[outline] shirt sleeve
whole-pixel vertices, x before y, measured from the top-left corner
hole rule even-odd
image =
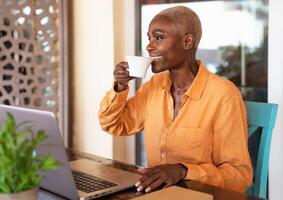
[[[132,98],[127,99],[129,88],[120,92],[116,92],[114,89],[114,85],[116,84],[115,82],[111,90],[107,92],[100,104],[99,117],[100,124],[103,130],[113,135],[118,136],[127,135],[131,135],[143,130],[145,118],[146,110],[147,96],[148,98],[147,84],[142,85],[140,88]]]
[[[251,184],[253,175],[252,168],[248,151],[247,136],[247,127],[246,110],[242,98],[238,95],[232,97],[220,107],[214,123],[213,138],[213,149],[212,156],[214,164],[208,163],[199,164],[183,163],[188,169],[186,179],[195,180],[217,186],[223,187],[237,191],[245,192]]]

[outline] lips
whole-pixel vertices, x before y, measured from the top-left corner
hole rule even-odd
[[[154,62],[156,60],[162,59],[162,56],[150,56],[151,60],[152,58]]]

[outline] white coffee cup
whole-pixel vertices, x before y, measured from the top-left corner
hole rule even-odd
[[[127,62],[128,62],[129,70],[128,68],[129,74],[130,76],[135,77],[144,77],[146,74],[148,68],[152,61],[152,59],[147,57],[137,56],[126,56]]]

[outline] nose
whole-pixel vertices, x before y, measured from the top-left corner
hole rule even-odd
[[[152,42],[149,41],[149,43],[146,48],[146,49],[148,52],[149,53],[153,50],[155,49],[152,43]]]

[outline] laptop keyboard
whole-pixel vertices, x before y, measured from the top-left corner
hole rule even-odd
[[[85,173],[72,170],[73,175],[76,187],[77,187],[77,189],[87,193],[89,193],[104,189],[111,187],[118,185],[117,184],[104,180],[95,176],[91,175]]]

